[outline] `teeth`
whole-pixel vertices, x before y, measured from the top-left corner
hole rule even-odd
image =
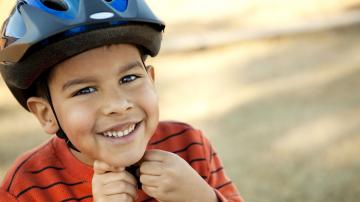
[[[103,133],[104,136],[111,137],[122,137],[127,135],[132,132],[135,128],[135,124],[133,124],[129,126],[130,127],[122,131],[108,131]]]
[[[122,131],[118,131],[117,134],[118,137],[124,136],[124,133]]]

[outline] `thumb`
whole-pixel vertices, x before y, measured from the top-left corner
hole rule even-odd
[[[109,164],[105,162],[101,161],[95,160],[93,165],[94,173],[99,174],[103,174],[109,172],[120,172],[124,170],[126,168],[124,167],[116,167]]]

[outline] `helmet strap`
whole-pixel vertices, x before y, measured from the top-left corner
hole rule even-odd
[[[53,105],[49,88],[48,84],[46,84],[46,93],[45,91],[46,97],[54,114],[56,120],[59,127],[59,129],[56,134],[59,138],[64,139],[67,145],[71,148],[78,152],[80,152],[71,142],[64,131],[63,130],[58,119]]]

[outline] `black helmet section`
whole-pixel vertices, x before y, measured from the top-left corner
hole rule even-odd
[[[34,81],[45,71],[62,61],[70,57],[90,49],[105,45],[123,43],[128,43],[137,45],[143,48],[145,54],[156,56],[160,48],[162,37],[162,32],[165,26],[152,12],[143,0],[67,0],[18,0],[17,4],[4,26],[2,31],[0,57],[0,71],[6,83],[11,91],[23,107],[27,109],[26,102],[27,98],[34,94],[29,90]]]

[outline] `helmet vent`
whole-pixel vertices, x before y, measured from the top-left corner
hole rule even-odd
[[[112,0],[104,0],[107,2],[112,2]]]
[[[68,10],[68,6],[66,2],[63,0],[41,0],[42,3],[47,7],[54,10],[59,11],[64,11]]]

